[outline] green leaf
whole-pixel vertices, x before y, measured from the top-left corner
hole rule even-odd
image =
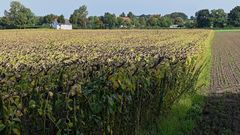
[[[15,135],[20,135],[21,134],[19,129],[15,128],[12,130]]]
[[[36,106],[36,104],[34,100],[30,100],[29,104],[30,108],[35,108]]]
[[[13,121],[20,122],[22,121],[18,118],[13,118]]]
[[[58,130],[57,134],[55,135],[61,135],[61,130]]]
[[[6,126],[4,124],[0,123],[0,132],[2,132],[5,128]]]
[[[73,123],[71,122],[70,122],[67,124],[69,128],[72,128],[73,127]]]

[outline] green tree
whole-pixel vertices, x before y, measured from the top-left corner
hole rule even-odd
[[[9,19],[5,17],[1,17],[0,20],[0,27],[1,29],[9,27],[10,23],[11,24],[9,20],[7,20]]]
[[[147,21],[146,23],[146,18],[142,16],[139,18],[139,24],[141,28],[142,28],[146,27]]]
[[[196,28],[197,26],[196,18],[194,16],[190,16],[190,19],[186,20],[184,26],[187,28]]]
[[[194,15],[196,16],[197,26],[197,27],[202,28],[210,27],[211,25],[211,19],[210,21],[211,18],[210,13],[208,9],[204,9],[199,11]]]
[[[99,17],[96,17],[95,21],[94,19],[95,28],[98,29],[103,28],[103,22],[101,21]]]
[[[184,25],[186,28],[192,28],[196,27],[196,25],[195,20],[191,19],[190,19],[186,21]]]
[[[2,23],[2,17],[0,17],[0,29],[3,29],[4,27],[4,25]]]
[[[188,17],[185,13],[179,12],[174,12],[165,16],[169,17],[174,20],[180,17],[181,18],[184,20],[187,20],[188,18]]]
[[[43,17],[43,24],[51,24],[54,20],[58,18],[58,16],[53,14],[50,14]]]
[[[227,15],[223,9],[213,9],[215,10],[211,10],[211,20],[214,28],[215,27],[222,28],[226,26],[227,24]]]
[[[124,12],[119,15],[121,17],[126,17],[125,13]]]
[[[19,2],[17,1],[12,1],[10,5],[10,7],[9,11],[5,11],[5,16],[10,24],[18,27],[24,27],[28,25],[32,25],[35,24],[36,19],[34,15],[30,9],[28,8],[27,8]]]
[[[160,16],[153,15],[151,16],[150,17],[147,22],[147,26],[152,27],[156,27],[160,25],[158,25],[159,23]]]
[[[87,28],[91,28],[91,29],[95,27],[94,24],[95,26],[94,21],[95,23],[95,17],[93,16],[89,16],[88,19],[87,24]]]
[[[65,23],[65,19],[63,15],[60,15],[57,20],[58,22],[59,23],[63,23],[61,24]]]
[[[132,26],[130,27],[139,27],[140,26],[139,19],[135,17],[131,19],[131,22]]]
[[[102,22],[99,18],[100,17],[94,16],[89,16],[88,18],[88,22],[87,27],[93,29],[97,29],[102,28],[103,23]]]
[[[170,27],[172,24],[173,23],[171,18],[166,16],[162,17],[161,17],[159,21],[159,26],[162,27]]]
[[[87,16],[88,14],[87,7],[84,5],[82,6],[78,9],[74,10],[73,14],[70,16],[70,21],[71,23],[79,26],[83,28],[86,28],[87,22]]]
[[[105,28],[110,28],[111,29],[116,27],[117,25],[117,19],[115,14],[112,14],[108,12],[107,13],[106,12],[102,18],[102,20],[104,24]]]
[[[231,10],[228,16],[230,25],[237,27],[239,27],[240,25],[240,6],[237,6]]]
[[[177,17],[176,19],[175,17],[174,24],[181,26],[183,26],[185,22],[181,17]]]
[[[132,19],[136,16],[131,12],[130,11],[127,15],[127,18],[128,16],[131,20]]]
[[[40,16],[41,17],[36,17],[36,25],[43,25],[44,23],[44,17]]]

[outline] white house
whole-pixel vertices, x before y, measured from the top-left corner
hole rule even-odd
[[[60,30],[58,29],[65,30],[72,30],[72,24],[67,20],[66,19],[64,24],[62,24],[57,22],[57,20],[55,20],[51,25],[52,28],[56,29]]]
[[[180,28],[179,25],[171,25],[170,27],[171,29],[175,29]]]

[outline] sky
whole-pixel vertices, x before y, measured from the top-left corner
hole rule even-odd
[[[183,12],[190,16],[195,15],[195,12],[201,9],[214,9],[221,8],[228,12],[234,7],[240,4],[240,0],[18,0],[24,5],[29,8],[33,11],[36,16],[41,16],[52,13],[58,15],[64,14],[63,15],[68,18],[73,11],[78,8],[82,5],[86,5],[88,9],[89,16],[98,15],[96,16],[102,15],[106,12],[114,13],[118,15],[123,12],[127,13],[128,11],[132,11],[135,15],[148,14],[159,14],[164,15],[175,11],[179,12]],[[4,10],[9,9],[9,5],[12,0],[0,0],[0,16],[3,16]]]

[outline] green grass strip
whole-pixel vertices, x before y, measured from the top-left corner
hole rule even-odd
[[[210,80],[211,62],[211,46],[214,36],[215,31],[212,31],[210,35],[208,40],[204,43],[207,45],[207,50],[203,55],[207,60],[207,65],[203,72],[201,74],[198,81],[199,85],[205,84],[205,87],[198,91],[194,93],[183,96],[178,102],[174,104],[171,110],[163,120],[162,118],[159,122],[159,126],[160,128],[161,129],[157,130],[156,134],[165,135],[183,135],[187,134],[192,131],[192,130],[195,126],[197,121],[201,118],[201,115],[204,104],[206,91],[207,91],[210,84]]]
[[[240,32],[240,29],[221,29],[219,30],[214,30],[217,32]]]

